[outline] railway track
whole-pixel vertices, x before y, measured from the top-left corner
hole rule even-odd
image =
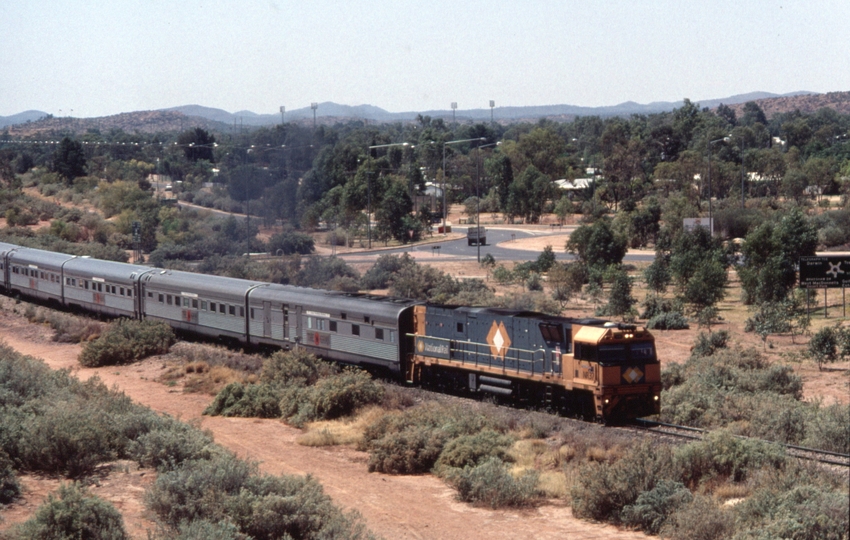
[[[642,419],[638,419],[624,429],[630,428],[645,432],[655,433],[662,437],[689,440],[700,440],[709,430]],[[770,443],[782,445],[786,450],[787,455],[795,458],[850,469],[850,454],[846,454],[782,443],[760,439]],[[738,436],[742,438],[750,438],[743,436]]]

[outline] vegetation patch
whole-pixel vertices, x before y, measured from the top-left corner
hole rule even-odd
[[[175,341],[174,331],[166,323],[157,321],[120,319],[114,323],[97,339],[86,344],[80,354],[79,359],[80,364],[87,367],[97,367],[108,365],[128,364],[153,355],[166,353]]]

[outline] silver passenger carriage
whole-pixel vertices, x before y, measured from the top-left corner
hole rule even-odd
[[[249,295],[249,336],[252,343],[273,345],[285,348],[301,347],[319,356],[346,363],[370,365],[386,368],[397,373],[408,350],[406,335],[411,332],[412,309],[418,302],[410,300],[370,295],[353,294],[273,284],[266,287],[252,289]]]
[[[211,336],[216,338],[221,337],[247,341],[247,332],[246,309],[248,292],[256,288],[269,286],[262,282],[168,270],[155,270],[142,276],[143,310],[146,318],[165,321],[176,329]]]
[[[64,266],[65,287],[64,292],[65,304],[70,307],[79,307],[107,315],[141,318],[141,310],[139,281],[141,276],[155,270],[149,267],[82,257],[78,257],[66,262]]]
[[[7,262],[7,256],[14,251],[18,249],[24,249],[19,246],[12,244],[0,242],[0,289],[6,291],[9,286],[9,270]]]
[[[9,252],[6,260],[8,265],[9,287],[10,292],[16,292],[43,300],[51,300],[62,304],[64,283],[62,277],[64,265],[76,256],[29,248],[19,248]]]

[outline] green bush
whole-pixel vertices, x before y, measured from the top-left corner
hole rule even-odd
[[[258,540],[283,538],[304,539],[323,539],[330,538],[353,539],[368,538],[368,533],[355,514],[343,514],[323,491],[320,485],[310,476],[302,477],[290,476],[278,477],[258,475],[257,466],[240,460],[230,454],[222,454],[210,460],[191,460],[171,471],[160,474],[146,496],[148,506],[164,524],[174,530],[187,531],[193,521],[207,522],[196,527],[202,530],[212,529],[211,523],[219,523],[226,517],[241,533]],[[220,523],[218,531],[229,529]]]
[[[113,417],[89,403],[77,401],[64,403],[49,408],[38,415],[31,416],[25,421],[23,437],[19,447],[21,463],[25,469],[63,475],[73,478],[91,474],[99,464],[118,457],[118,447],[123,444],[123,438],[117,430]]]
[[[692,350],[692,355],[701,357],[712,356],[717,350],[726,348],[729,340],[729,333],[724,330],[719,330],[721,331],[708,333],[700,332]]]
[[[686,540],[724,540],[730,537],[734,529],[734,522],[731,515],[722,509],[709,497],[696,495],[692,501],[678,511],[672,514],[661,531],[662,537]]]
[[[759,487],[745,500],[733,507],[739,531],[734,540],[758,540],[770,538],[789,538],[797,540],[844,540],[850,527],[850,506],[847,499],[846,480],[809,466],[790,464],[787,470],[780,475],[772,471],[759,477]]]
[[[17,498],[21,492],[21,487],[17,479],[13,466],[13,462],[2,448],[0,448],[0,504],[8,504]]]
[[[264,362],[260,378],[261,382],[277,387],[298,386],[307,386],[315,384],[320,378],[329,376],[338,372],[338,368],[333,364],[320,360],[315,356],[300,349],[290,351],[280,351],[275,353]]]
[[[77,484],[67,484],[60,486],[57,497],[51,494],[43,505],[39,507],[33,517],[20,526],[18,533],[21,538],[51,540],[74,540],[81,539],[104,540],[123,540],[129,538],[125,530],[121,514],[109,503],[88,493],[84,488]]]
[[[707,434],[703,440],[685,445],[675,449],[674,461],[678,471],[678,477],[688,485],[695,486],[705,479],[723,476],[737,482],[743,481],[754,471],[766,466],[778,469],[784,467],[786,461],[785,450],[783,446],[759,440],[738,438],[726,431],[718,431]]]
[[[169,540],[196,540],[200,539],[209,540],[251,540],[249,536],[239,532],[238,527],[229,521],[222,521],[215,523],[205,520],[200,519],[189,522],[183,522],[175,533],[163,535]]]
[[[279,404],[281,415],[288,422],[297,426],[316,420],[336,418],[350,414],[357,409],[363,406],[380,402],[384,395],[383,386],[372,378],[366,371],[350,368],[339,373],[319,379],[312,387],[288,386],[281,391]]]
[[[803,442],[804,446],[842,453],[850,455],[850,405],[837,403],[827,406],[818,405],[811,413],[812,417],[806,422],[806,436]]]
[[[215,416],[271,418],[278,418],[281,414],[279,403],[280,396],[272,387],[266,384],[252,384],[244,385],[238,381],[229,384],[218,393],[212,403],[205,409],[204,414]]]
[[[635,504],[642,493],[650,491],[662,480],[676,480],[672,452],[667,445],[653,445],[650,441],[645,441],[621,459],[612,463],[590,463],[581,467],[577,483],[571,487],[571,503],[574,515],[578,517],[611,522],[617,524],[623,521],[622,511],[626,506]]]
[[[186,461],[201,459],[210,459],[215,451],[211,434],[169,417],[165,417],[159,426],[133,440],[128,446],[128,456],[143,467],[152,467],[160,470],[173,468]]]
[[[435,469],[439,471],[445,468],[463,468],[478,465],[485,460],[492,457],[505,461],[507,451],[513,443],[513,438],[499,433],[491,429],[485,429],[477,433],[468,435],[462,435],[449,441],[445,446],[435,464]]]
[[[447,435],[436,428],[424,426],[412,426],[402,431],[389,433],[379,439],[372,441],[369,446],[370,455],[367,469],[371,472],[379,472],[391,474],[421,474],[431,470],[439,457],[447,440]]]
[[[690,491],[680,482],[665,479],[660,481],[654,488],[639,495],[633,504],[624,506],[622,510],[622,521],[625,525],[639,529],[649,534],[658,535],[660,531],[670,516],[683,506],[691,502],[693,497]]]
[[[125,364],[140,360],[152,355],[167,353],[170,347],[176,341],[173,331],[166,323],[147,320],[141,321],[122,319],[113,324],[97,339],[85,345],[79,357],[80,364],[87,367],[97,367],[107,365]]]
[[[683,314],[676,312],[667,312],[654,315],[649,319],[646,325],[647,329],[672,330],[688,329],[689,327],[688,319]]]
[[[481,503],[493,508],[506,507],[519,507],[531,505],[538,495],[537,484],[540,474],[532,470],[525,472],[518,477],[514,477],[505,463],[497,457],[489,457],[480,464],[452,470],[446,478],[458,491],[458,498],[464,502]]]

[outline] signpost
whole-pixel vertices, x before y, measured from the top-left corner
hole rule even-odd
[[[800,287],[808,289],[824,288],[825,298],[825,317],[827,307],[826,296],[827,288],[841,288],[844,316],[846,316],[846,300],[845,295],[846,287],[850,286],[850,256],[810,256],[800,258],[799,262],[800,280]]]

